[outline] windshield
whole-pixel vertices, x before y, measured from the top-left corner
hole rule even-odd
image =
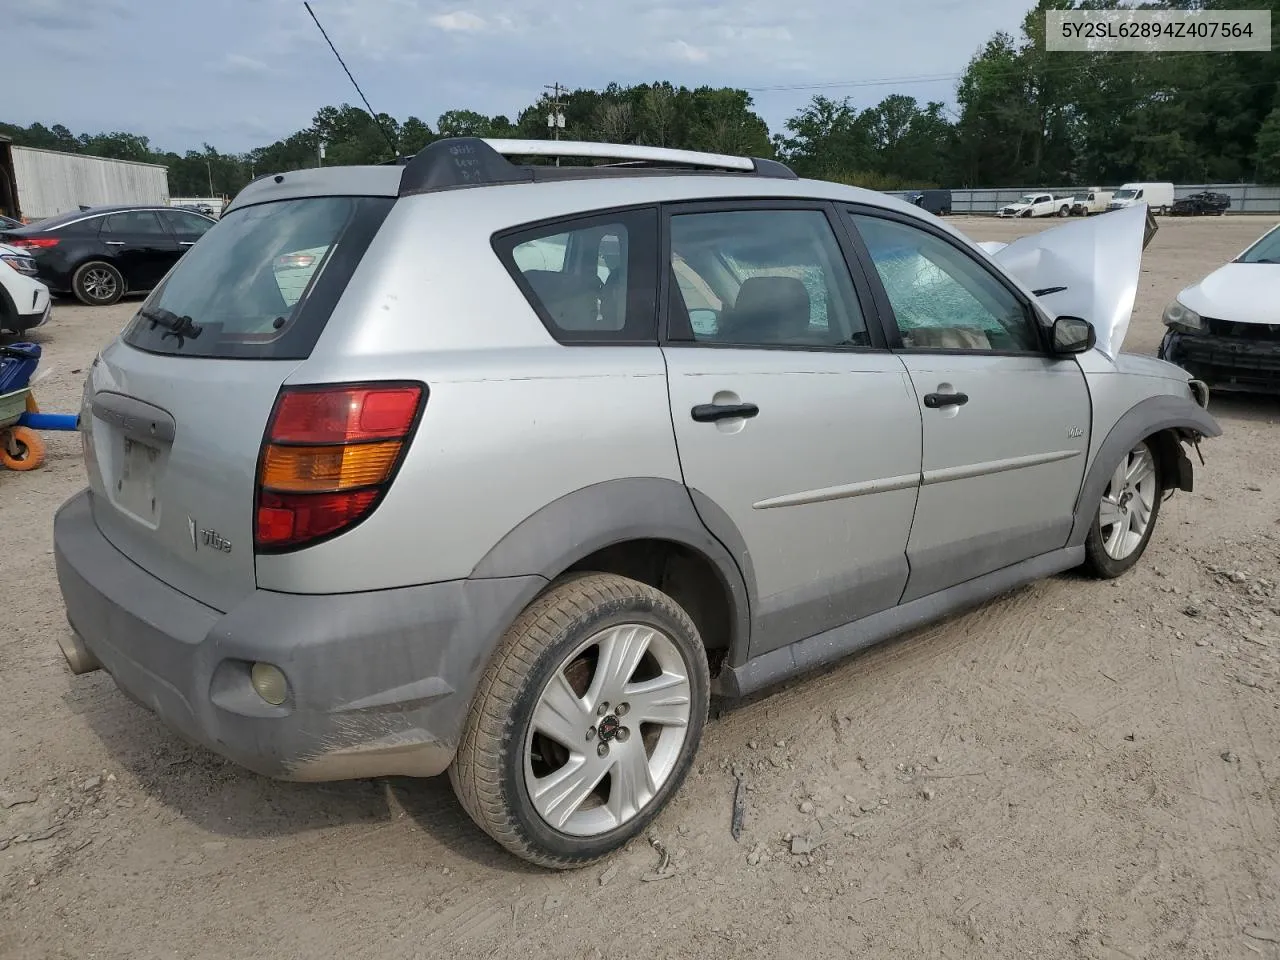
[[[1115,192],[1113,199],[1132,199],[1137,195],[1137,191],[1132,189],[1120,189]]]
[[[1280,263],[1280,224],[1258,240],[1241,255],[1236,262],[1243,263]]]
[[[1090,195],[1086,194],[1078,194],[1073,197],[1073,202],[1080,203],[1087,203],[1091,199]]]
[[[352,273],[394,201],[389,198],[357,197],[317,197],[272,202],[244,207],[224,216],[186,253],[144,303],[122,334],[126,343],[145,350],[195,357],[298,359],[307,357]]]
[[[1037,195],[1031,194],[1027,194],[1019,198],[1016,202],[1020,204],[1025,204],[1029,205],[1035,203],[1037,199]]]

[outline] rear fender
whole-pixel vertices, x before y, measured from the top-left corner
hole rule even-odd
[[[1193,485],[1192,465],[1183,448],[1183,443],[1197,443],[1201,437],[1221,436],[1221,427],[1205,410],[1188,397],[1163,395],[1149,398],[1135,405],[1116,422],[1100,446],[1087,473],[1075,507],[1073,527],[1067,546],[1078,546],[1083,544],[1093,523],[1109,479],[1120,459],[1144,439],[1151,441],[1166,487],[1190,491]]]

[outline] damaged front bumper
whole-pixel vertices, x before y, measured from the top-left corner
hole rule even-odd
[[[1255,340],[1211,334],[1190,334],[1172,330],[1166,332],[1159,349],[1159,358],[1173,363],[1212,386],[1215,391],[1229,391],[1280,394],[1280,340]]]

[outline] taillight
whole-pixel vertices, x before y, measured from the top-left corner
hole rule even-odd
[[[424,385],[416,383],[374,383],[284,388],[271,415],[259,463],[254,543],[259,553],[292,550],[348,529],[372,513],[400,465],[427,395]]]
[[[59,238],[51,237],[23,237],[4,241],[5,244],[15,248],[37,250],[55,247],[60,242]]]

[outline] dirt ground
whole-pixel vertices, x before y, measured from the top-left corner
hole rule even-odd
[[[507,956],[703,958],[772,957],[1280,958],[1280,402],[1215,396],[1211,405],[1226,434],[1205,444],[1195,492],[1166,502],[1146,559],[1123,579],[1103,585],[1064,574],[744,704],[717,704],[695,771],[655,827],[655,843],[642,838],[607,864],[567,875],[530,870],[501,852],[467,821],[442,778],[295,786],[268,781],[184,744],[122,695],[103,672],[73,679],[53,640],[66,629],[50,551],[52,512],[83,483],[76,435],[48,434],[49,464],[35,474],[0,473],[0,589],[6,610],[0,640],[0,958],[462,958]],[[1147,253],[1128,351],[1155,353],[1162,309],[1178,290],[1232,257],[1275,218],[1166,219]],[[92,310],[63,302],[36,336],[56,373],[37,390],[45,410],[75,411],[85,368],[137,305]],[[1003,239],[1055,224],[956,218],[975,239]],[[747,783],[745,832],[737,843],[729,831],[735,767]],[[673,867],[653,880],[664,849]]]

